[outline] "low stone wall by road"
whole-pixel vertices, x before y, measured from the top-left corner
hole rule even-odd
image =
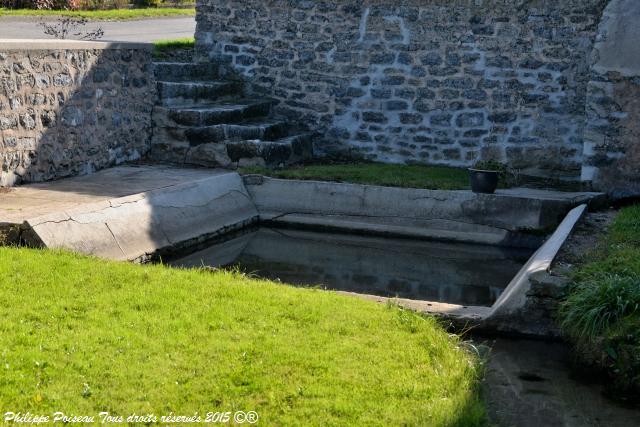
[[[201,60],[213,58],[230,63],[250,82],[254,91],[279,100],[278,112],[320,131],[324,138],[316,145],[319,153],[345,150],[376,161],[436,163],[464,166],[480,158],[497,158],[530,175],[576,180],[581,176],[587,83],[590,79],[589,60],[600,19],[607,0],[269,0],[197,0],[196,52]]]
[[[155,84],[151,72],[151,53],[148,45],[124,43],[84,42],[64,40],[0,40],[0,187],[25,182],[34,182],[87,173],[127,161],[139,159],[148,151],[151,135],[151,113],[155,98]]]

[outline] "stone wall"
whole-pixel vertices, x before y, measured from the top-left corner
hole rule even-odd
[[[196,46],[198,58],[230,62],[258,94],[265,94],[280,101],[276,111],[321,132],[315,151],[329,153],[346,151],[376,161],[435,163],[463,166],[481,158],[504,160],[525,174],[578,181],[581,173],[589,60],[597,28],[606,0],[260,0],[198,0]]]
[[[640,3],[636,0],[612,0],[606,8],[599,29],[592,57],[591,80],[588,85],[587,104],[587,124],[584,136],[584,163],[581,180],[592,183],[593,188],[606,190],[616,198],[640,196],[640,24]]]
[[[84,174],[127,161],[139,159],[149,149],[151,135],[151,113],[155,97],[155,85],[151,74],[151,53],[147,45],[67,41],[18,41],[0,40],[0,185],[5,186],[25,182],[43,181],[73,175]]]

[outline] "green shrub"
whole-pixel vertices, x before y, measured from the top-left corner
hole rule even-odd
[[[161,6],[170,7],[193,5],[196,0],[0,0],[0,8],[13,9],[61,10],[100,10],[123,9],[127,8],[131,5],[138,7],[157,7]]]
[[[562,327],[581,345],[589,345],[594,343],[601,337],[608,334],[615,327],[616,323],[630,316],[640,315],[640,276],[628,276],[608,273],[601,275],[596,275],[585,281],[576,285],[563,304],[561,309],[562,319]]]
[[[195,4],[195,0],[163,0],[162,2],[162,6],[166,6],[173,7],[178,6],[191,5]]]
[[[591,254],[592,260],[580,266],[573,275],[574,283],[560,309],[560,318],[563,329],[576,345],[578,359],[584,364],[601,372],[608,378],[607,384],[609,391],[627,400],[640,401],[640,206],[632,206],[621,210],[597,250]]]
[[[33,2],[30,0],[0,0],[0,8],[14,9],[21,8],[30,8],[33,6]]]

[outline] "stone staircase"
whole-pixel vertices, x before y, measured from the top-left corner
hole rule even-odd
[[[285,120],[277,117],[272,113],[273,100],[246,98],[242,81],[220,78],[220,67],[214,63],[195,63],[159,62],[154,64],[157,84],[158,98],[153,114],[154,132],[150,154],[152,160],[165,163],[211,167],[235,168],[245,166],[256,166],[279,167],[303,161],[312,157],[312,134],[300,130]]]

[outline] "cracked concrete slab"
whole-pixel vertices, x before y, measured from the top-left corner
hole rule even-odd
[[[110,169],[90,176],[15,188],[11,193],[3,195],[0,210],[0,222],[7,224],[23,224],[22,238],[29,244],[53,248],[61,247],[106,258],[124,260],[139,260],[162,249],[176,247],[244,226],[257,220],[258,214],[238,174],[228,171],[196,169],[180,169],[152,166],[127,166]]]
[[[93,174],[54,181],[13,187],[0,196],[0,224],[21,224],[26,220],[51,213],[63,211],[80,205],[106,201],[197,180],[203,179],[230,172],[212,169],[185,169],[162,166],[140,165],[130,165],[112,168],[100,171]]]

